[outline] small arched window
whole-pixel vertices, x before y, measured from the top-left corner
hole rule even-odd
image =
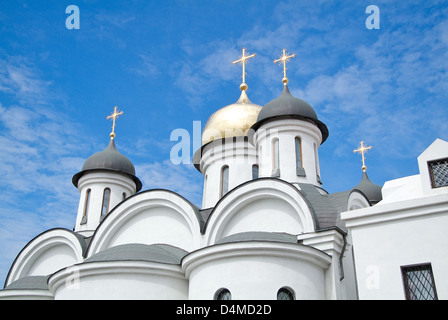
[[[302,158],[302,146],[301,139],[298,137],[296,137],[295,140],[295,151],[296,167],[299,168],[303,167]]]
[[[283,287],[279,289],[277,293],[277,300],[295,300],[295,296],[294,292],[291,288],[287,287]]]
[[[122,195],[122,199],[123,201],[126,200],[127,196],[126,192],[123,192]]]
[[[109,210],[110,196],[111,192],[109,188],[105,188],[103,194],[103,199],[102,203],[101,216],[106,216]]]
[[[252,179],[258,179],[259,177],[259,166],[255,164],[255,165],[252,166]]]
[[[85,199],[83,214],[81,222],[81,224],[83,224],[87,222],[87,219],[90,202],[91,188],[87,189]]]
[[[207,183],[208,179],[208,175],[206,173],[204,180],[203,196],[203,199],[206,199],[206,192],[208,187]]]
[[[231,300],[231,294],[229,290],[225,288],[221,288],[215,293],[214,300]]]
[[[315,161],[316,174],[319,178],[320,180],[320,175],[319,171],[320,171],[319,165],[318,152],[317,146],[314,142],[313,147],[314,145]]]
[[[229,187],[229,168],[226,164],[226,166],[223,166],[221,170],[221,180],[220,193],[220,197],[224,196],[228,191]]]
[[[279,141],[277,138],[273,140],[272,145],[272,157],[273,169],[279,169]]]

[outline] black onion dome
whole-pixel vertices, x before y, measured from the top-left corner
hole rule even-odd
[[[317,115],[313,108],[308,103],[301,99],[292,96],[287,85],[284,85],[283,91],[279,97],[269,102],[263,107],[258,116],[257,121],[261,121],[269,118],[274,117],[285,115],[296,115],[305,117],[314,120],[318,119]]]
[[[252,127],[255,131],[261,124],[270,120],[281,118],[296,118],[309,120],[317,125],[322,134],[322,143],[327,139],[329,134],[328,129],[325,124],[319,121],[316,113],[312,106],[303,100],[292,96],[287,85],[284,85],[281,95],[277,98],[269,102],[263,107],[259,113],[256,124]]]
[[[77,187],[79,180],[84,173],[95,170],[105,170],[112,171],[123,174],[128,175],[135,182],[136,186],[136,192],[140,191],[142,187],[142,183],[135,175],[135,169],[131,161],[124,155],[117,151],[115,144],[114,139],[111,139],[108,146],[103,151],[95,153],[86,160],[82,168],[81,172],[74,175],[72,180],[73,184]]]
[[[375,204],[382,200],[382,187],[372,182],[368,177],[366,172],[363,172],[363,175],[361,180],[359,184],[352,189],[352,191],[357,190],[361,191],[368,199],[371,204]]]

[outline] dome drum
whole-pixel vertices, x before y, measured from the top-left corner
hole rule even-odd
[[[269,102],[263,107],[258,116],[255,124],[251,128],[250,133],[252,133],[265,123],[269,121],[281,119],[297,119],[310,122],[316,125],[322,133],[322,144],[328,138],[329,134],[327,126],[319,120],[315,111],[308,103],[301,99],[292,96],[287,85],[284,85],[283,91],[279,97]]]

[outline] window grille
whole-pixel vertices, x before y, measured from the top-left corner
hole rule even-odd
[[[401,267],[403,277],[406,299],[409,300],[436,300],[438,299],[436,291],[435,284],[432,271],[431,264],[421,264],[423,265],[418,265]]]
[[[295,296],[293,290],[287,287],[283,287],[279,289],[277,293],[277,300],[295,300]]]
[[[225,288],[222,288],[218,290],[215,295],[215,300],[231,300],[231,294],[229,290]]]
[[[252,168],[252,179],[258,179],[259,177],[259,169],[258,165],[253,165]]]
[[[428,162],[428,164],[431,180],[432,186],[433,188],[437,188],[441,187],[448,186],[448,158],[444,159],[433,161]]]

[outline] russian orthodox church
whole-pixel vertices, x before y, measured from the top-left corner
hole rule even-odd
[[[363,144],[354,152],[362,153],[363,171],[360,182],[351,189],[336,193],[328,193],[322,186],[318,150],[330,135],[327,126],[321,122],[312,106],[290,93],[286,71],[286,62],[294,56],[284,53],[276,62],[283,63],[282,93],[262,107],[248,99],[244,68],[248,58],[244,49],[242,57],[234,62],[243,65],[243,80],[240,97],[236,102],[218,110],[210,116],[203,130],[201,147],[194,155],[194,165],[204,178],[202,209],[173,191],[160,189],[144,190],[131,161],[117,150],[114,131],[116,118],[121,114],[115,109],[110,117],[115,121],[107,148],[90,156],[72,180],[80,195],[74,229],[53,228],[35,237],[20,252],[10,268],[0,299],[165,299],[198,300],[261,299],[274,300],[333,299],[397,299],[448,298],[448,280],[444,272],[448,266],[446,226],[448,219],[448,143],[438,139],[418,158],[420,174],[388,182],[382,187],[375,184],[367,176],[363,153],[370,149]]]

